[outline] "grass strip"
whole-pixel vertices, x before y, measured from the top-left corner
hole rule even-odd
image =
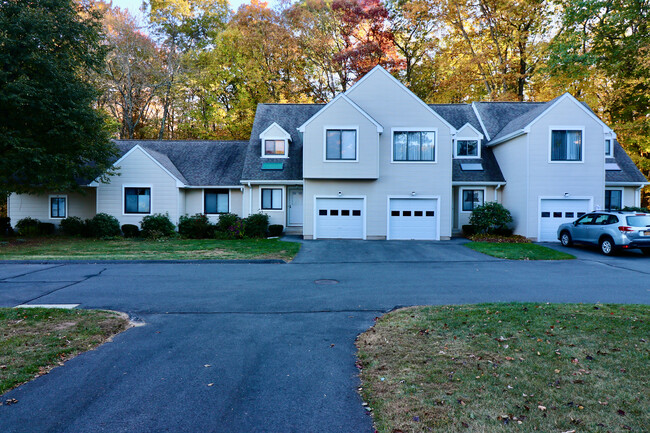
[[[464,245],[474,250],[494,257],[513,260],[562,260],[575,259],[575,256],[540,245],[529,243],[502,243],[480,242],[471,242]]]

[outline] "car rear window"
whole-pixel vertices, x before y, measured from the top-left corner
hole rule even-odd
[[[650,226],[650,215],[638,215],[636,216],[628,216],[627,219],[627,223],[629,226],[636,227],[645,227]]]

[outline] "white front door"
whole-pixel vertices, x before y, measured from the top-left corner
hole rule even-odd
[[[316,198],[316,205],[315,239],[363,239],[364,235],[364,204],[363,199],[357,198]]]
[[[538,216],[539,220],[539,232],[538,241],[545,242],[557,241],[557,228],[562,224],[571,222],[575,220],[586,213],[590,212],[590,199],[573,199],[569,198],[565,199],[557,198],[559,199],[542,199],[540,202],[540,208]]]
[[[288,192],[288,219],[287,226],[303,226],[303,192],[302,188],[290,188]]]
[[[438,218],[437,211],[437,199],[399,198],[394,198],[389,200],[389,228],[388,239],[419,240],[435,240],[439,239],[437,231],[437,222]]]

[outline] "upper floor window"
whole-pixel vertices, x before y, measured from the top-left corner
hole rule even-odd
[[[352,129],[326,129],[326,160],[357,160],[357,131]]]
[[[286,144],[286,140],[276,140],[268,139],[264,141],[264,156],[286,156],[286,151],[287,147]]]
[[[582,161],[582,130],[553,130],[551,136],[551,161],[574,161],[572,162]]]
[[[225,213],[229,212],[229,191],[226,189],[206,189],[204,192],[204,210],[205,214],[218,214]]]
[[[435,162],[435,132],[431,131],[393,131],[393,161],[418,161]]]
[[[128,187],[124,189],[124,214],[147,214],[151,213],[151,188],[142,188]]]
[[[456,156],[461,157],[478,157],[479,153],[479,149],[478,140],[457,140],[456,151]]]
[[[67,202],[67,197],[63,196],[51,196],[50,199],[50,218],[53,219],[66,218]]]
[[[613,151],[612,140],[610,139],[606,139],[605,142],[605,156],[608,157],[613,157]]]
[[[610,210],[620,210],[622,207],[622,190],[605,190],[605,209]]]

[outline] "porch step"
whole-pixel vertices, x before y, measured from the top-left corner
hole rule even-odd
[[[284,228],[284,233],[287,235],[302,235],[303,233],[303,227],[301,226],[289,226]]]

